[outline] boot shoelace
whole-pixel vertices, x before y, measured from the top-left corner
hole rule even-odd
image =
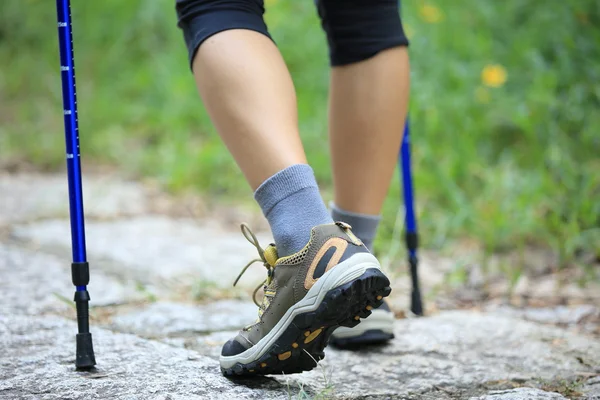
[[[255,263],[262,262],[267,271],[267,278],[257,286],[253,293],[253,301],[259,308],[259,315],[260,317],[269,304],[269,298],[275,295],[275,291],[267,289],[273,280],[276,260],[277,258],[275,245],[271,244],[264,251],[256,236],[246,224],[242,222],[241,227],[242,235],[256,248],[260,258],[253,259],[245,265],[235,280],[232,286],[236,286],[239,280],[249,267]],[[261,287],[263,288],[265,295],[262,304],[257,301],[256,296]]]

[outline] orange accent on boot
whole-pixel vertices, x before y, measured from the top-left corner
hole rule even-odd
[[[304,341],[305,345],[306,344],[310,342],[316,338],[322,331],[321,327],[313,332],[308,336],[306,338]]]
[[[320,260],[331,247],[336,247],[336,250],[329,261],[326,267],[325,272],[329,271],[333,267],[338,264],[348,245],[347,241],[341,238],[333,237],[324,243],[315,256],[307,272],[304,285],[305,289],[309,290],[314,285],[318,279],[314,279],[314,272]]]

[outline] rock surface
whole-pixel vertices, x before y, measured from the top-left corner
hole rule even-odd
[[[56,312],[72,307],[74,288],[71,282],[70,263],[68,259],[60,259],[54,256],[23,248],[13,244],[6,244],[0,243],[0,310],[13,313],[36,315],[41,313]],[[89,286],[94,306],[103,306],[128,303],[141,300],[144,296],[136,290],[132,283],[118,279],[102,271],[93,271],[93,280]]]
[[[47,175],[33,174],[8,174],[0,172],[0,226],[46,218],[68,217],[68,186],[66,174]],[[139,215],[149,211],[149,193],[147,188],[137,182],[125,181],[115,176],[103,176],[84,174],[83,179],[83,188],[85,212],[87,217],[108,218],[129,215]]]
[[[241,384],[227,380],[221,374],[216,361],[192,351],[177,348],[153,341],[148,341],[132,335],[118,334],[96,328],[93,333],[98,364],[98,372],[76,372],[74,366],[74,341],[75,323],[56,317],[2,317],[0,319],[0,347],[2,354],[0,361],[0,398],[5,399],[155,399],[163,398],[184,399],[288,399],[288,388],[267,379]]]
[[[167,302],[154,303],[141,310],[137,309],[130,313],[118,316],[113,319],[112,327],[118,331],[134,333],[146,337],[152,337],[195,336],[217,331],[231,330],[238,329],[254,321],[257,317],[257,307],[252,303],[233,300],[221,300],[201,306]]]
[[[600,373],[600,343],[596,340],[559,329],[501,316],[462,311],[453,311],[427,318],[398,320],[395,327],[395,338],[388,346],[367,348],[358,352],[340,351],[327,351],[323,366],[325,372],[330,374],[337,394],[350,397],[368,394],[382,396],[397,394],[405,396],[429,392],[440,386],[460,388],[475,387],[478,383],[502,380],[524,382],[535,379],[554,380],[571,377],[576,373]],[[318,380],[324,371],[318,369],[298,376],[297,382],[311,385],[319,390],[324,389],[323,382]]]
[[[600,308],[589,304],[582,305],[549,307],[543,308],[516,309],[511,307],[499,307],[494,309],[495,312],[516,316],[530,321],[548,324],[573,325],[579,324],[588,319],[596,319],[600,317]]]
[[[256,249],[245,240],[240,232],[225,231],[216,223],[208,221],[204,225],[193,219],[171,219],[164,216],[145,216],[113,221],[91,221],[86,224],[86,233],[88,258],[95,261],[93,265],[102,264],[101,268],[144,283],[168,288],[179,285],[183,282],[202,281],[221,288],[230,288],[237,274],[248,261],[258,257]],[[13,228],[13,235],[20,239],[33,242],[43,250],[68,254],[71,245],[70,238],[70,225],[63,220],[49,220]],[[248,288],[253,288],[267,276],[262,264],[258,263],[247,271],[239,285]],[[263,234],[258,237],[265,246],[269,241],[268,236]]]
[[[600,376],[595,376],[594,378],[588,379],[582,387],[581,392],[589,399],[600,400]]]
[[[517,388],[509,390],[499,391],[494,391],[484,396],[477,397],[473,397],[469,400],[558,400],[565,399],[565,397],[557,393],[549,392],[533,388]]]
[[[64,208],[67,184],[57,176],[19,177],[0,175],[0,192],[16,186],[16,190],[0,199],[0,382],[0,399],[206,399],[354,398],[367,399],[561,399],[569,397],[600,398],[600,342],[597,337],[568,328],[584,321],[595,323],[599,314],[597,306],[562,307],[529,311],[500,308],[475,311],[448,311],[424,318],[396,320],[394,340],[387,345],[369,347],[353,352],[327,348],[325,360],[315,370],[303,374],[234,381],[222,377],[217,363],[221,347],[238,329],[256,318],[256,309],[248,297],[245,301],[214,298],[212,289],[227,289],[243,265],[257,255],[238,232],[225,229],[219,220],[174,219],[150,213],[149,196],[140,184],[97,179],[98,196],[89,198],[87,228],[88,250],[92,268],[90,288],[93,310],[92,328],[98,371],[77,373],[74,368],[74,312],[71,301],[73,290],[70,280],[70,231]],[[257,264],[241,282],[249,289],[264,278],[264,269]],[[187,291],[196,284],[204,294],[202,303],[195,303]],[[268,235],[262,235],[261,241],[268,244]]]

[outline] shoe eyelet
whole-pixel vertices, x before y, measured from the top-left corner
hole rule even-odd
[[[351,225],[342,221],[337,221],[334,223],[343,229],[347,230],[352,229]]]

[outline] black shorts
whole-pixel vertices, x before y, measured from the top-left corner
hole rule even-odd
[[[398,0],[314,0],[328,41],[330,60],[332,66],[346,65],[367,59],[386,49],[399,46],[409,46],[403,29],[399,12],[400,4]],[[264,0],[176,0],[176,7],[178,18],[178,26],[182,29],[189,53],[190,66],[198,48],[206,39],[215,34],[229,29],[246,29],[255,31],[271,37],[263,18],[264,10]]]

